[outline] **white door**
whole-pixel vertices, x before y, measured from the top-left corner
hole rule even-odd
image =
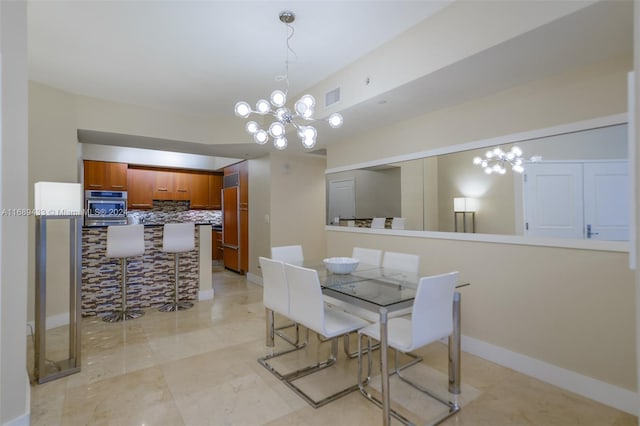
[[[526,172],[524,176],[525,228],[525,235],[541,237],[583,238],[583,186],[582,163],[552,163],[548,164],[538,163],[532,163],[526,165]]]
[[[334,218],[355,218],[355,190],[354,179],[347,179],[345,180],[337,180],[329,182],[329,206],[328,210],[330,223],[334,223]]]
[[[626,161],[584,163],[584,192],[585,214],[585,237],[595,239],[624,241],[629,240],[629,195],[628,166]]]

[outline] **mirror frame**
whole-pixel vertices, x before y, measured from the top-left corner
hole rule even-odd
[[[514,235],[458,233],[451,232],[404,230],[378,229],[325,225],[325,230],[345,232],[368,233],[442,239],[473,241],[540,246],[573,248],[591,250],[622,252],[630,252],[630,247],[634,246],[635,226],[634,228],[635,209],[634,186],[636,173],[632,125],[629,121],[627,112],[544,128],[442,147],[370,161],[326,169],[325,175],[407,161],[470,150],[523,142],[546,137],[615,125],[628,124],[629,166],[631,219],[630,228],[630,241],[614,241],[548,238],[538,238]]]

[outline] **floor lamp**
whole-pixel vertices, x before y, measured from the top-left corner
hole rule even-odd
[[[80,345],[81,293],[81,251],[82,229],[82,186],[78,183],[36,182],[35,187],[36,243],[36,270],[35,309],[34,376],[38,383],[43,383],[75,373],[80,371]],[[48,359],[46,350],[47,318],[46,312],[47,302],[47,224],[52,221],[68,221],[69,231],[69,314],[68,355],[67,359],[54,361]]]
[[[461,216],[462,224],[462,232],[468,232],[475,233],[475,215],[478,206],[477,199],[464,197],[456,197],[454,200],[454,232],[459,232],[458,229],[459,216]],[[468,216],[471,220],[470,231],[467,231]]]

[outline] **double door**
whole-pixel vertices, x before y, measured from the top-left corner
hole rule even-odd
[[[628,166],[626,161],[596,162],[534,163],[527,165],[524,186],[525,224],[525,234],[529,236],[611,240],[629,240],[629,199]]]

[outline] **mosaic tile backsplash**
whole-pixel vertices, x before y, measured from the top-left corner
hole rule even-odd
[[[221,215],[219,211],[188,210],[188,202],[163,201],[154,206],[154,210],[144,211],[128,211],[133,223],[144,223],[145,255],[129,258],[127,270],[127,306],[134,308],[148,309],[158,307],[174,299],[174,254],[162,252],[163,224],[171,222],[188,222],[221,224]],[[83,316],[105,315],[121,307],[121,267],[119,258],[106,258],[106,243],[107,227],[84,227],[82,235],[82,295],[81,308]],[[199,234],[196,229],[195,250],[180,254],[179,263],[179,288],[180,300],[197,301],[199,286]]]
[[[129,223],[140,224],[161,224],[173,222],[185,222],[210,223],[213,225],[222,225],[222,212],[219,210],[189,210],[189,201],[164,201],[154,200],[154,207],[150,210],[128,210]]]

